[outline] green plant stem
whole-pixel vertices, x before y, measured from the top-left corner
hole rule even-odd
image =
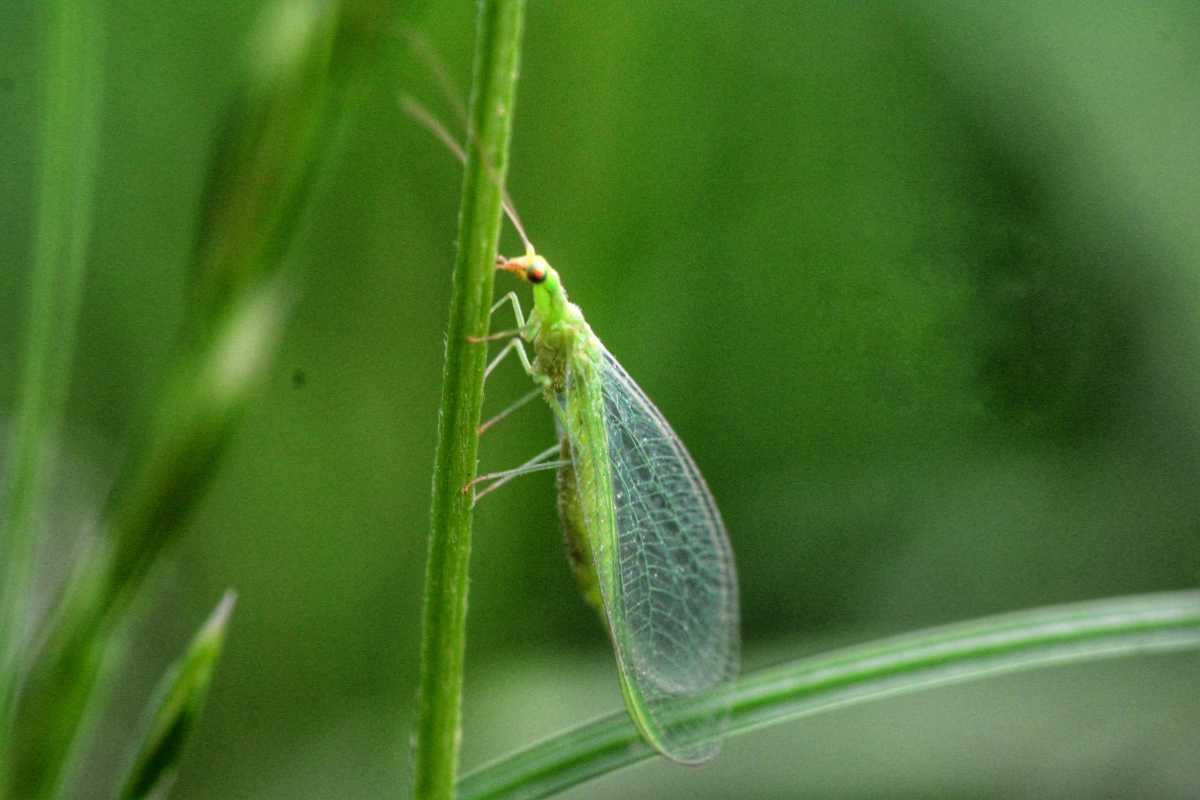
[[[486,346],[467,342],[487,333],[515,92],[525,0],[484,0],[479,6],[466,164],[459,223],[459,241],[454,271],[436,457],[424,603],[420,686],[414,767],[416,798],[449,798],[453,794],[458,755],[470,546],[472,496],[462,490],[475,475]]]
[[[0,786],[4,786],[13,701],[20,676],[22,640],[32,577],[37,523],[42,509],[51,460],[47,456],[57,436],[67,394],[91,228],[99,133],[101,39],[100,6],[90,0],[55,0],[44,5],[42,126],[39,201],[27,313],[26,343],[14,423],[6,462],[0,542],[0,701]]]
[[[732,712],[729,734],[736,734],[857,703],[990,676],[1048,666],[1163,651],[1200,648],[1200,590],[1111,599],[1018,612],[915,633],[800,660],[746,676],[727,691],[711,698],[711,704],[727,704]],[[466,776],[459,786],[459,798],[542,798],[584,781],[652,757],[655,752],[641,741],[625,713],[610,715],[488,764]],[[711,713],[711,706],[702,706],[689,713]]]

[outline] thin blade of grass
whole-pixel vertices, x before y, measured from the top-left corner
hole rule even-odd
[[[166,797],[176,777],[185,744],[201,712],[211,679],[223,647],[227,627],[236,599],[235,593],[230,589],[223,597],[191,642],[183,656],[169,668],[156,689],[149,707],[143,733],[117,797],[121,800],[144,800]]]
[[[125,613],[150,570],[176,538],[207,487],[247,405],[266,376],[282,333],[297,280],[286,257],[320,163],[338,129],[338,114],[351,108],[342,96],[353,78],[364,74],[357,64],[372,31],[386,28],[380,0],[282,0],[274,4],[252,44],[248,76],[213,157],[194,260],[189,316],[153,413],[120,476],[103,515],[99,539],[71,576],[17,706],[10,794],[20,798],[54,797],[61,785],[105,664],[114,660],[112,642]]]
[[[38,521],[43,509],[53,447],[59,431],[69,383],[91,226],[98,151],[101,86],[101,7],[90,0],[53,0],[43,5],[42,118],[39,198],[28,299],[26,337],[15,415],[5,467],[0,526],[0,787],[4,786],[7,769],[12,711],[20,678]]]
[[[942,627],[801,659],[745,676],[726,692],[710,697],[710,703],[731,708],[730,736],[854,704],[1024,670],[1124,656],[1200,648],[1200,590],[1109,599],[1029,610]],[[656,753],[641,740],[624,712],[602,718],[536,744],[473,771],[458,784],[459,799],[545,797],[585,781],[653,757]],[[702,705],[689,713],[710,714],[711,705]]]

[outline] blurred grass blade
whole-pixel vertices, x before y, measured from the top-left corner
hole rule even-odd
[[[12,706],[19,681],[38,520],[44,504],[45,485],[51,466],[48,453],[55,443],[67,394],[90,235],[98,150],[101,85],[101,6],[91,0],[53,0],[42,7],[43,33],[39,199],[28,298],[26,337],[17,401],[4,473],[0,528],[0,787],[3,783]]]
[[[357,69],[373,31],[385,28],[380,0],[282,0],[273,4],[250,49],[249,75],[214,154],[194,259],[192,295],[183,335],[152,415],[122,472],[105,509],[98,540],[69,582],[18,704],[11,793],[22,798],[51,797],[61,782],[94,689],[114,631],[152,566],[174,539],[206,488],[247,404],[266,375],[282,333],[295,283],[284,258],[310,191],[312,180],[335,132],[344,88],[363,70]]]
[[[216,461],[243,408],[271,361],[287,311],[282,283],[278,283],[249,292],[205,352],[193,352],[184,362],[191,371],[177,370],[165,393],[161,416],[152,425],[155,442],[137,466],[139,482],[129,493],[116,497],[97,540],[87,551],[69,579],[61,605],[55,611],[38,658],[18,700],[14,742],[13,790],[16,798],[54,796],[105,663],[119,656],[108,651],[121,618],[152,564],[179,531],[187,513],[201,493]]]
[[[187,738],[200,714],[216,664],[221,654],[228,622],[236,600],[235,593],[231,589],[224,596],[192,641],[182,658],[170,667],[157,688],[148,710],[146,726],[131,766],[118,796],[122,800],[143,800],[166,797],[174,781]]]
[[[853,704],[1006,673],[1061,664],[1184,649],[1200,649],[1200,590],[1109,599],[1007,614],[919,632],[796,661],[747,675],[727,692],[712,697],[713,704],[727,704],[733,709],[729,734],[738,734]],[[533,798],[546,796],[654,756],[622,712],[607,716],[484,766],[465,776],[458,786],[461,800],[484,798]]]
[[[478,5],[473,85],[471,93],[467,159],[460,205],[458,249],[453,276],[436,456],[422,626],[421,666],[414,760],[415,796],[421,800],[452,797],[458,760],[470,546],[472,498],[461,490],[475,475],[486,349],[466,340],[487,333],[500,226],[504,179],[506,174],[524,13],[524,0],[485,0]]]

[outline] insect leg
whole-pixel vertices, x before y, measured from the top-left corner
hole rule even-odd
[[[502,340],[511,338],[520,334],[520,330],[512,329],[493,333],[480,337],[469,336],[466,340],[470,343],[475,343],[488,342]]]
[[[494,303],[489,312],[489,317],[493,315],[505,302],[509,302],[512,306],[518,329],[523,329],[526,323],[519,301],[516,291],[511,290]]]
[[[489,429],[542,394],[543,390],[540,388],[535,388],[512,404],[485,422],[481,424],[477,430],[477,434],[481,436]]]
[[[511,352],[515,351],[523,367],[527,374],[534,376],[534,372],[533,367],[524,348],[524,342],[519,336],[515,336],[506,344],[487,366],[485,370],[484,377],[485,381],[505,357]]]
[[[493,304],[489,312],[489,318],[507,302],[511,304],[517,324],[516,329],[493,333],[481,337],[467,336],[467,342],[474,343],[494,341],[518,335],[525,326],[525,319],[521,309],[517,295],[515,291],[510,291]]]
[[[556,469],[569,463],[560,459],[548,460],[560,453],[560,445],[556,444],[517,467],[512,469],[478,476],[462,488],[464,494],[471,490],[476,484],[489,481],[493,481],[487,488],[475,495],[474,499],[476,503],[483,497],[515,478],[527,474],[552,469]]]

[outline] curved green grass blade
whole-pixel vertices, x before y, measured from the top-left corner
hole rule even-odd
[[[1200,590],[1109,599],[1023,611],[933,629],[799,660],[746,676],[727,691],[711,696],[711,703],[731,708],[730,734],[738,734],[852,704],[1023,670],[1108,658],[1187,649],[1200,649]],[[459,798],[541,798],[655,755],[642,741],[623,713],[609,715],[469,772],[459,784]]]
[[[222,651],[227,627],[237,597],[231,589],[223,597],[194,638],[181,659],[171,666],[156,689],[149,707],[144,732],[118,796],[122,800],[140,800],[166,797],[177,774],[184,746],[202,708],[216,664]]]

